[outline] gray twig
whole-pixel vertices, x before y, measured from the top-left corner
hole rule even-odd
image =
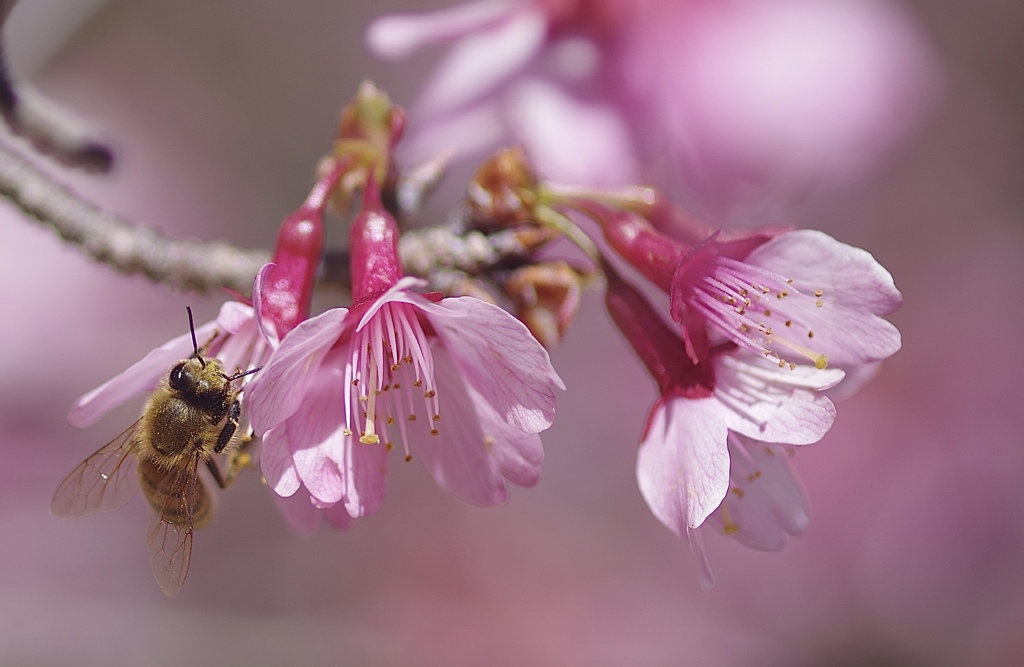
[[[52,227],[67,241],[80,247],[92,257],[126,274],[142,273],[154,281],[180,289],[204,293],[224,287],[245,295],[251,292],[253,278],[261,266],[270,259],[270,253],[264,250],[240,249],[222,242],[172,239],[105,211],[59,183],[7,147],[0,144],[0,194],[26,214]],[[520,242],[512,230],[502,230],[486,235],[477,231],[460,232],[461,222],[456,222],[447,227],[423,229],[404,233],[400,242],[400,255],[408,273],[430,279],[441,272],[448,276],[453,271],[475,276],[500,268],[521,264],[533,252]],[[332,285],[348,289],[348,254],[344,251],[327,252],[319,280],[319,285]]]
[[[113,162],[113,153],[109,147],[89,136],[79,122],[62,109],[30,90],[17,90],[10,77],[5,57],[3,28],[16,0],[0,0],[0,112],[12,132],[28,140],[36,150],[57,160],[66,165],[93,172],[109,172]]]
[[[254,276],[270,256],[266,251],[239,249],[224,243],[169,239],[151,229],[137,226],[97,207],[62,185],[55,182],[36,167],[4,146],[0,145],[0,193],[23,212],[52,227],[66,240],[79,246],[94,258],[126,274],[143,273],[151,279],[177,288],[201,292],[224,287],[246,294],[250,293]]]

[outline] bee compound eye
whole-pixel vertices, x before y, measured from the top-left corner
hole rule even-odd
[[[186,379],[184,375],[185,366],[185,362],[180,362],[171,369],[169,376],[169,383],[172,388],[178,390],[182,390],[186,385]]]

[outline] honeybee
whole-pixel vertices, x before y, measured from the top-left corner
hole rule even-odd
[[[220,359],[205,359],[197,343],[191,309],[187,308],[194,350],[191,356],[176,363],[147,401],[139,419],[123,432],[76,467],[57,488],[51,506],[52,515],[71,518],[116,509],[128,501],[140,486],[152,510],[146,538],[153,573],[163,592],[170,597],[178,593],[186,578],[190,561],[194,529],[208,525],[213,513],[212,499],[199,475],[200,464],[205,463],[220,488],[225,489],[244,465],[233,459],[226,474],[222,474],[212,455],[221,453],[233,443],[241,414],[240,389],[231,383],[260,369],[227,375]]]

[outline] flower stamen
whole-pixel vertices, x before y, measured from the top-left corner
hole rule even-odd
[[[364,444],[375,444],[379,442],[380,438],[375,432],[374,423],[376,416],[376,399],[379,391],[375,390],[368,393],[365,427],[364,433],[359,438],[360,442]],[[370,374],[369,383],[369,387],[376,387],[377,383],[377,366],[373,357],[371,353],[368,365]]]
[[[800,307],[808,301],[818,308],[824,307],[823,290],[817,288],[812,296],[796,289],[792,279],[785,279],[767,270],[726,257],[715,257],[714,269],[693,284],[692,303],[706,319],[736,344],[752,348],[768,359],[776,361],[780,367],[796,368],[796,364],[790,362],[772,348],[782,347],[809,360],[819,369],[827,368],[828,355],[809,346],[792,335],[779,335],[784,331],[806,331],[806,339],[814,339],[814,331],[809,327],[801,326],[800,313],[807,310]],[[772,308],[757,302],[773,295],[777,298]],[[782,323],[783,327],[772,326],[772,319]]]

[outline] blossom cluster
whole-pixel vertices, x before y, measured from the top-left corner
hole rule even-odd
[[[390,457],[422,461],[438,485],[477,507],[506,501],[508,482],[529,488],[538,482],[544,453],[539,435],[554,423],[557,390],[565,388],[544,347],[557,341],[576,315],[582,288],[603,283],[607,311],[659,387],[640,442],[637,466],[638,488],[656,518],[701,551],[706,587],[714,581],[701,535],[712,528],[758,549],[776,549],[808,526],[807,502],[787,460],[794,447],[819,441],[832,425],[836,413],[829,389],[859,384],[901,346],[899,332],[885,319],[902,301],[890,275],[867,253],[816,231],[769,227],[740,231],[716,230],[688,215],[656,190],[571,189],[547,184],[521,149],[504,150],[485,163],[470,184],[458,229],[486,237],[510,232],[524,250],[518,266],[499,265],[450,283],[447,296],[421,277],[406,275],[398,250],[402,230],[386,203],[397,177],[392,155],[405,126],[405,114],[368,83],[343,112],[334,150],[322,161],[318,180],[304,204],[283,222],[272,261],[257,274],[251,297],[226,302],[216,321],[195,329],[206,356],[219,358],[226,368],[254,371],[242,379],[246,422],[260,442],[259,465],[284,514],[299,531],[314,531],[324,519],[343,529],[381,508]],[[190,334],[169,342],[117,377],[82,397],[70,411],[73,424],[88,425],[118,403],[155,388],[175,361],[190,354]],[[351,304],[312,314],[311,298],[324,243],[324,212],[331,203],[343,209],[356,202],[348,233]],[[544,246],[560,237],[577,244],[589,267],[544,256]],[[648,293],[661,291],[663,307]]]

